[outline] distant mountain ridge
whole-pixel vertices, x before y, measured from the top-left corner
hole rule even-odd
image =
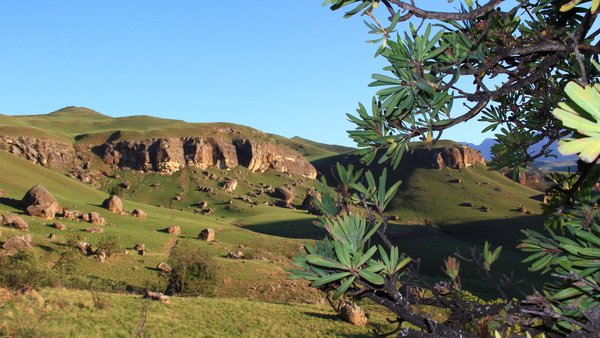
[[[556,156],[556,158],[552,157],[543,158],[535,162],[535,164],[540,170],[557,171],[566,171],[568,167],[572,171],[576,170],[577,166],[576,162],[578,158],[577,155],[562,155],[558,150],[557,144],[555,143],[549,148],[552,150],[552,154]],[[490,161],[492,159],[491,152],[491,147],[496,144],[495,140],[490,138],[485,138],[480,145],[467,142],[458,142],[474,149],[479,150],[486,161]],[[530,148],[531,150],[536,152],[541,150],[541,146],[537,144]]]

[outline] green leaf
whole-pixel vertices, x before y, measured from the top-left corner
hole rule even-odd
[[[346,280],[338,289],[334,294],[332,297],[335,300],[342,296],[348,289],[354,281],[355,277],[356,276],[352,276]]]
[[[318,279],[311,284],[311,286],[315,286],[314,287],[323,285],[346,277],[350,275],[350,272],[342,272],[338,273],[332,274]]]
[[[384,279],[378,274],[362,269],[358,269],[355,271],[357,271],[359,275],[370,283],[380,285],[384,283]]]
[[[307,261],[313,264],[326,267],[340,269],[347,270],[345,269],[348,269],[338,262],[329,258],[324,257],[320,255],[312,254],[310,254],[306,256]]]

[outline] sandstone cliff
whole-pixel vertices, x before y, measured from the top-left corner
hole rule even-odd
[[[52,168],[67,169],[76,162],[89,162],[89,150],[100,156],[104,163],[115,168],[140,170],[147,172],[157,172],[163,174],[171,174],[186,167],[232,169],[240,165],[260,174],[268,169],[302,175],[308,178],[316,178],[317,173],[314,167],[303,157],[294,150],[276,146],[268,143],[250,140],[238,140],[234,141],[215,137],[173,138],[159,138],[116,142],[108,142],[98,146],[77,144],[74,148],[72,144],[57,141],[27,137],[0,136],[0,148],[37,164]]]
[[[443,169],[445,168],[460,169],[471,167],[478,163],[486,163],[480,151],[463,145],[458,145],[451,147],[445,147],[435,148],[430,150],[426,149],[417,149],[411,152],[405,153],[404,161],[414,162],[417,166],[426,168]]]
[[[28,137],[0,136],[0,148],[32,162],[47,167],[65,169],[76,159],[76,154],[72,144],[51,140]]]
[[[187,166],[203,169],[211,167],[216,167],[222,169],[232,169],[240,165],[245,167],[254,172],[261,173],[269,169],[301,175],[310,178],[316,178],[316,170],[307,160],[295,151],[277,146],[264,142],[249,140],[240,140],[230,141],[222,138],[200,137],[193,138],[162,138],[146,140],[125,141],[116,143],[110,142],[95,148],[95,152],[101,154],[104,163],[112,166],[147,171],[154,171],[166,174],[171,174]]]

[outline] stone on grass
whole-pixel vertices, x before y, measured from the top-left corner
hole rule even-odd
[[[143,219],[147,218],[147,214],[145,212],[140,209],[134,209],[132,213],[134,216],[139,218]]]
[[[166,229],[166,230],[169,234],[176,235],[181,235],[181,230],[179,226],[171,226]]]
[[[198,240],[199,239],[206,241],[213,241],[215,240],[214,236],[215,234],[215,230],[211,228],[207,228],[207,229],[202,230],[198,236]]]
[[[351,303],[347,302],[340,308],[340,317],[344,320],[357,326],[365,326],[368,322],[368,314],[364,310],[364,309],[356,304]]]
[[[19,230],[27,231],[29,230],[28,225],[21,217],[15,215],[7,214],[3,214],[1,218],[0,224],[2,225],[15,227],[15,228]]]
[[[244,259],[245,257],[245,256],[242,251],[237,251],[235,252],[231,252],[226,255],[226,258],[235,259]]]
[[[164,272],[170,272],[171,270],[167,263],[162,262],[157,265],[157,269]]]
[[[63,225],[65,224],[58,222],[56,222],[52,225],[58,230],[65,230],[67,229],[66,225]]]
[[[12,236],[8,238],[2,246],[2,248],[10,252],[22,250],[30,248],[33,246],[31,235],[27,234],[22,236],[16,235]]]
[[[110,211],[114,213],[121,213],[123,210],[123,206],[121,198],[115,195],[111,195],[110,197],[103,202],[102,207],[103,207]]]
[[[21,201],[24,209],[27,211],[27,214],[45,219],[53,219],[56,214],[62,214],[63,210],[55,198],[41,185],[36,185],[29,190],[24,196]]]

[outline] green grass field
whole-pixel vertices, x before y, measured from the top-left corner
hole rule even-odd
[[[125,251],[101,263],[92,256],[78,258],[77,272],[87,283],[72,284],[70,289],[50,288],[40,290],[37,297],[14,297],[0,304],[0,334],[15,336],[135,336],[140,330],[140,321],[147,306],[146,337],[172,336],[211,337],[239,335],[247,337],[364,336],[378,324],[385,325],[386,312],[372,305],[366,305],[372,314],[370,327],[358,328],[339,321],[329,305],[315,305],[324,295],[309,287],[306,281],[288,280],[286,270],[303,244],[323,238],[325,231],[312,223],[318,219],[302,210],[268,206],[276,197],[269,192],[252,198],[254,205],[240,199],[265,188],[288,185],[297,192],[293,205],[299,207],[306,193],[314,184],[310,179],[269,170],[263,174],[253,173],[242,167],[230,170],[186,168],[170,176],[118,170],[119,178],[103,176],[100,190],[69,178],[62,171],[40,167],[0,149],[0,187],[9,194],[0,198],[0,214],[17,214],[28,222],[35,246],[50,266],[57,261],[69,236],[80,234],[94,246],[104,234],[118,235]],[[541,231],[543,218],[537,197],[540,192],[514,182],[482,165],[461,170],[435,170],[418,168],[404,163],[388,177],[404,181],[386,213],[400,217],[387,228],[390,239],[412,258],[422,258],[421,271],[432,283],[445,278],[442,270],[443,260],[458,251],[467,257],[472,247],[482,248],[485,241],[504,246],[503,254],[491,269],[497,277],[512,272],[539,287],[545,277],[527,271],[527,266],[519,262],[527,256],[514,248],[522,237],[520,229],[529,228]],[[140,116],[115,119],[84,108],[69,107],[51,114],[19,117],[0,116],[0,134],[45,137],[72,143],[90,143],[152,137],[198,135],[222,135],[219,128],[234,128],[243,132],[234,137],[250,137],[295,149],[318,165],[330,164],[347,155],[347,147],[327,146],[299,138],[289,139],[259,132],[247,127],[228,124],[196,124]],[[181,239],[189,240],[212,256],[219,268],[214,298],[173,298],[169,305],[146,301],[137,293],[143,290],[164,291],[166,282],[156,269],[158,263],[167,261],[170,248]],[[38,184],[42,185],[55,196],[61,206],[74,210],[100,213],[107,221],[102,235],[84,232],[92,224],[70,220],[44,220],[24,215],[19,201],[29,189]],[[463,263],[462,273],[463,285],[478,296],[489,299],[497,297],[488,283],[483,283],[476,272]],[[145,219],[113,214],[100,206],[110,192],[121,192],[125,210],[142,209],[149,216]],[[110,306],[100,309],[93,301],[90,286],[110,292],[100,294]],[[234,260],[225,258],[227,253],[240,250],[248,257],[263,256],[266,260]],[[240,182],[234,194],[220,190],[221,182],[234,177]],[[196,238],[206,228],[216,229],[216,241],[208,243]],[[198,203],[204,201],[216,210],[212,215],[201,215],[196,211]],[[23,231],[1,227],[0,242]],[[176,236],[162,231],[170,225],[180,225],[183,234]],[[139,256],[132,248],[142,242],[149,251]],[[51,225],[56,221],[64,223],[69,230],[59,231]],[[91,161],[101,170],[109,170],[96,158]],[[131,189],[120,188],[125,180],[131,183]],[[200,187],[214,188],[211,193],[201,191]],[[519,213],[519,207],[525,207],[530,214]],[[482,211],[481,206],[487,206],[492,212]],[[21,320],[25,315],[33,319],[26,322]],[[218,180],[206,179],[212,173]],[[531,291],[530,283],[521,288]]]

